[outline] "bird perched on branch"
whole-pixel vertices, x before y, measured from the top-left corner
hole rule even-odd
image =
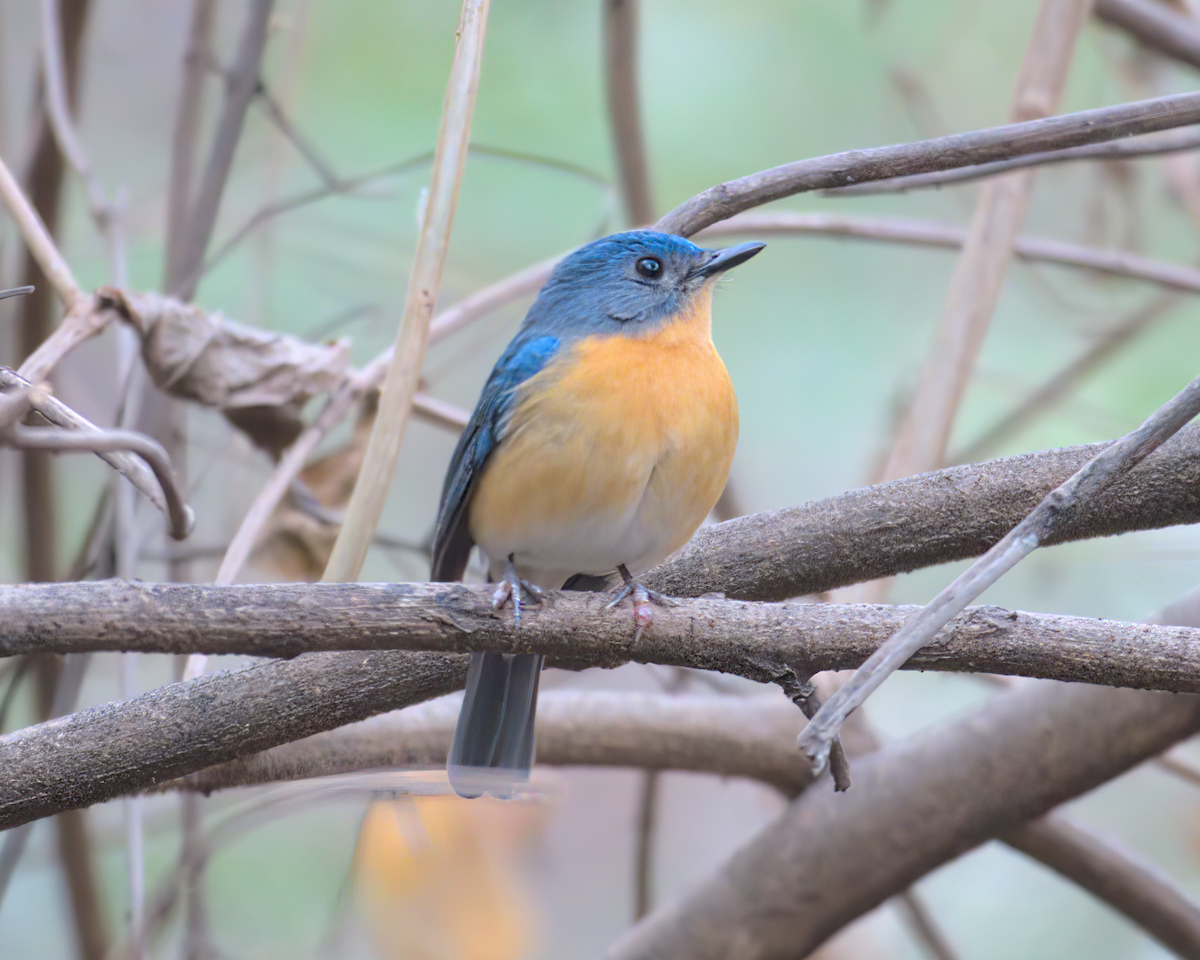
[[[711,299],[717,276],[754,256],[766,245],[754,242],[719,251],[705,250],[680,237],[642,229],[590,242],[560,262],[493,370],[452,457],[444,485],[433,545],[433,581],[457,580],[463,575],[472,545],[478,544],[488,559],[497,609],[510,602],[518,630],[524,593],[533,603],[541,602],[541,588],[576,588],[622,576],[610,608],[631,597],[636,630],[651,625],[651,603],[670,603],[635,580],[688,541],[715,504],[726,483],[738,433],[737,403],[731,381],[711,339]],[[459,795],[511,797],[527,780],[533,760],[533,721],[542,655],[473,653],[448,769],[451,783]]]

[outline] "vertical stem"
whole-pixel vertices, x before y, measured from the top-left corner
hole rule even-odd
[[[26,580],[47,581],[55,579],[57,571],[57,517],[55,507],[55,481],[52,454],[29,451],[22,455],[23,512]],[[56,235],[65,165],[46,115],[39,77],[34,109],[38,117],[36,143],[29,169],[27,193],[51,235]],[[21,358],[29,356],[51,334],[56,307],[54,291],[34,257],[26,251],[21,283],[34,285],[38,291],[23,299],[17,347]],[[88,12],[88,0],[69,0],[62,5],[61,30],[68,98],[73,106],[77,98],[81,42]]]
[[[981,191],[967,239],[953,273],[934,343],[924,364],[917,392],[902,424],[881,479],[890,480],[937,468],[941,464],[955,416],[989,325],[1012,254],[1015,237],[1025,217],[1036,174],[1032,168],[986,182]],[[1091,0],[1042,0],[1014,91],[1009,120],[1019,122],[1046,116],[1056,109],[1080,31],[1090,9]]]
[[[637,834],[637,844],[635,854],[635,887],[634,922],[641,921],[651,910],[653,892],[655,823],[661,777],[661,771],[657,769],[645,769],[642,774],[639,786]]]
[[[366,451],[363,464],[322,580],[329,582],[351,582],[357,579],[386,500],[409,417],[429,336],[429,325],[444,265],[465,160],[477,90],[490,0],[464,0],[458,32],[458,40],[447,88],[427,204],[408,285],[404,312],[381,396],[379,412]]]
[[[169,290],[172,280],[180,271],[181,248],[185,237],[192,194],[193,170],[199,134],[199,122],[204,80],[211,55],[210,44],[216,5],[214,0],[193,0],[191,21],[184,58],[183,81],[175,119],[169,180],[166,234],[166,258],[163,287]]]
[[[637,38],[639,9],[638,0],[603,0],[605,44],[605,74],[609,116],[617,160],[621,189],[630,223],[634,225],[647,225],[653,223],[655,218],[640,108]]]

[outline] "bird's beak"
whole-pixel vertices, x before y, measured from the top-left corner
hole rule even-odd
[[[753,257],[765,247],[766,243],[754,241],[741,244],[731,248],[709,252],[705,261],[691,271],[690,276],[700,278],[709,278],[741,264]]]

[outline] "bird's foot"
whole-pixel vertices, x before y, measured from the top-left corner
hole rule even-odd
[[[511,600],[513,608],[513,618],[515,627],[519,630],[522,602],[521,594],[523,590],[527,594],[529,601],[536,605],[542,605],[544,594],[541,588],[519,577],[514,564],[514,557],[510,554],[507,560],[503,579],[497,585],[493,595],[493,609],[500,610]]]
[[[677,601],[656,591],[650,590],[635,580],[625,565],[621,564],[617,568],[624,581],[623,585],[616,590],[606,608],[611,610],[627,597],[633,598],[634,622],[637,629],[635,637],[640,637],[641,632],[652,624],[653,616],[651,604],[668,607],[677,605]]]

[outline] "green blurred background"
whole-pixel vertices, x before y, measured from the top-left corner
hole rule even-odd
[[[642,0],[642,102],[656,202],[662,212],[712,184],[790,160],[1002,123],[1036,3],[1010,3]],[[747,512],[828,497],[862,484],[882,451],[929,343],[954,259],[949,252],[810,237],[780,238],[718,291],[713,334],[738,389],[743,427],[732,478]],[[496,0],[491,13],[472,142],[528,159],[475,154],[468,160],[440,301],[442,307],[521,267],[622,227],[603,89],[600,0]],[[296,125],[338,173],[346,177],[426,154],[434,144],[459,10],[448,0],[290,0],[278,3],[265,79]],[[253,234],[204,278],[197,301],[232,318],[309,338],[348,336],[359,364],[390,343],[400,313],[427,163],[406,173],[282,216]],[[79,126],[102,185],[125,195],[132,286],[155,289],[161,281],[168,154],[190,4],[157,0],[92,0]],[[327,952],[364,802],[345,801],[283,816],[221,851],[209,868],[210,919],[221,957],[373,956],[367,922],[352,918],[334,953]],[[567,770],[556,775],[555,800],[523,863],[540,921],[540,958],[593,958],[630,922],[635,773]],[[935,873],[918,887],[964,958],[1041,957],[1148,958],[1167,954],[1081,892],[994,844]],[[1139,283],[1014,263],[950,447],[965,446],[1157,291]],[[1032,557],[982,598],[1011,608],[1139,620],[1200,582],[1200,546],[1189,528],[1055,548]],[[1156,160],[1118,165],[1058,165],[1040,173],[1026,232],[1187,262],[1197,259],[1197,226],[1168,189]],[[1200,308],[1183,298],[1164,320],[1023,431],[982,458],[1109,438],[1126,432],[1197,373]],[[779,800],[753,785],[669,774],[664,785],[655,896],[662,901],[698,882],[779,809]],[[1150,768],[1133,773],[1075,805],[1081,818],[1113,832],[1200,894],[1200,820],[1192,791]],[[199,543],[226,543],[271,466],[209,410],[189,412],[191,477]],[[40,825],[0,912],[0,958],[68,957],[73,949],[49,831]],[[1138,52],[1124,37],[1092,22],[1079,45],[1062,109],[1074,110],[1188,89],[1195,77]],[[259,109],[252,109],[219,217],[218,244],[264,203],[316,185],[318,179]],[[7,1],[0,8],[0,151],[13,164],[24,158],[37,48],[37,4]],[[429,533],[453,436],[418,421],[410,428],[382,529],[418,541]],[[432,350],[426,366],[430,393],[467,409],[529,300],[476,323]],[[900,737],[976,703],[989,691],[970,678],[909,674],[893,678],[871,702],[870,717],[887,738]],[[795,198],[781,208],[967,221],[976,186],[872,199]],[[98,423],[113,419],[115,337],[111,333],[76,352],[58,373],[58,393]],[[76,551],[105,473],[100,463],[77,458],[59,464],[63,556]],[[70,183],[62,248],[85,287],[107,281],[104,259],[76,183]],[[93,816],[113,929],[126,912],[121,805],[109,804]],[[13,455],[0,450],[0,579],[21,580],[18,476]],[[848,944],[846,956],[922,957],[886,907]],[[178,840],[175,802],[159,798],[147,805],[150,883],[173,864]],[[652,671],[635,667],[550,680],[592,688],[659,689]],[[425,579],[424,560],[402,552],[372,553],[363,580]],[[957,571],[940,567],[898,579],[892,598],[923,603]],[[90,704],[116,697],[116,656],[95,662],[83,695]],[[217,53],[227,63],[242,25],[243,3],[220,3]],[[11,339],[12,300],[0,305],[0,362],[16,364]],[[168,680],[171,665],[143,658],[139,681],[143,689]],[[3,224],[6,283],[15,277],[16,236]],[[156,516],[144,515],[149,555],[159,546]],[[162,579],[163,563],[147,558],[138,574]],[[178,955],[175,928],[154,955]],[[196,579],[212,578],[216,561],[195,564]],[[235,800],[213,799],[209,817]]]

